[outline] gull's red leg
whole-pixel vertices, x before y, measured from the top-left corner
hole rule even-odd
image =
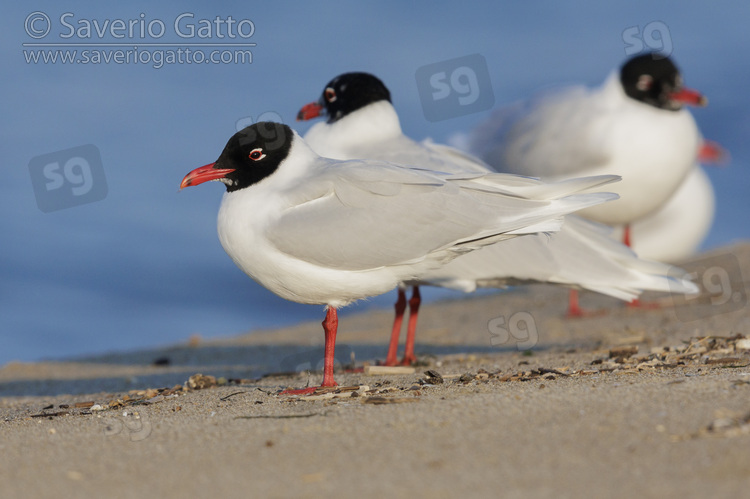
[[[405,291],[398,287],[398,297],[394,306],[395,310],[395,316],[386,360],[384,365],[389,366],[393,366],[397,365],[397,352],[403,317],[406,307],[406,298]]]
[[[602,310],[592,311],[588,311],[584,310],[580,307],[579,300],[579,291],[575,289],[569,289],[569,302],[568,311],[566,317],[571,318],[577,318],[590,317],[604,314],[607,312]]]
[[[584,314],[579,304],[579,297],[578,290],[574,289],[569,289],[569,305],[567,315],[567,317],[571,318],[576,317],[583,317]]]
[[[416,328],[419,308],[421,303],[421,297],[418,286],[414,286],[412,296],[409,302],[409,309],[410,313],[405,344],[404,356],[401,362],[402,365],[410,365],[417,361],[414,352]]]
[[[322,323],[325,335],[324,364],[324,371],[323,380],[320,387],[331,387],[339,385],[334,380],[335,345],[338,322],[337,312],[336,307],[328,306],[327,309],[326,317]],[[303,395],[312,393],[319,387],[309,387],[303,389],[285,390],[280,393],[284,395]]]
[[[632,249],[631,240],[631,225],[627,223],[624,227],[623,238],[623,244],[628,247]]]
[[[324,373],[323,381],[321,387],[329,387],[338,385],[334,380],[333,374],[335,358],[335,345],[338,323],[337,311],[335,307],[328,306],[326,317],[322,324],[324,329],[325,335]]]

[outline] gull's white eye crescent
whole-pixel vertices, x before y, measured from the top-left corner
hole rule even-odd
[[[248,156],[249,158],[250,159],[254,161],[258,161],[266,157],[266,154],[264,153],[262,148],[256,148],[251,151]]]
[[[335,102],[337,98],[336,93],[334,89],[330,87],[329,87],[325,89],[324,95],[326,99],[329,103],[334,102]]]

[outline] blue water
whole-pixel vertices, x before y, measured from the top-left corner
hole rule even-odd
[[[257,285],[236,269],[219,245],[215,232],[215,218],[223,186],[212,185],[177,193],[178,184],[187,171],[214,160],[239,121],[277,115],[303,133],[309,125],[292,122],[299,106],[317,98],[327,80],[344,71],[365,70],[379,75],[390,88],[406,134],[444,141],[454,132],[469,129],[487,116],[488,110],[431,123],[423,114],[414,74],[425,65],[478,53],[486,60],[497,107],[548,86],[568,82],[598,83],[624,59],[634,31],[641,34],[649,24],[660,20],[688,85],[706,93],[711,105],[694,113],[705,136],[724,145],[733,154],[730,166],[708,171],[717,189],[718,212],[705,249],[750,237],[749,152],[750,98],[747,91],[750,6],[739,0],[730,2],[681,2],[656,6],[645,0],[616,5],[540,2],[504,7],[495,2],[457,3],[376,3],[325,2],[286,4],[235,2],[218,7],[185,8],[175,1],[156,5],[140,1],[118,6],[87,5],[83,2],[39,2],[32,7],[6,6],[0,19],[3,73],[2,124],[3,179],[0,183],[0,363],[144,348],[182,341],[194,333],[213,338],[322,318],[322,308],[286,302]],[[25,32],[24,23],[34,10],[48,15],[52,29],[42,42],[127,42],[126,50],[149,41],[185,42],[173,33],[173,21],[184,12],[195,25],[201,19],[252,19],[253,64],[168,64],[156,70],[152,64],[118,63],[80,64],[26,64],[22,44],[37,41]],[[37,206],[29,168],[32,158],[92,143],[99,150],[107,187],[94,178],[103,200],[46,213]],[[162,21],[168,32],[158,40],[85,36],[84,23],[120,20]],[[349,311],[391,306],[392,294],[365,302]],[[213,32],[209,39],[190,38],[191,43],[237,41]],[[68,181],[85,182],[73,166]],[[65,12],[75,34],[58,20]],[[655,49],[658,39],[640,39]],[[429,292],[428,299],[447,295],[443,292]],[[45,27],[37,21],[30,27],[38,32]]]

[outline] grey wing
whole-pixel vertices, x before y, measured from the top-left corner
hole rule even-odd
[[[355,156],[359,158],[367,158],[390,162],[395,164],[411,166],[443,173],[458,173],[462,172],[485,173],[492,170],[490,167],[477,158],[448,146],[436,144],[428,140],[417,142],[403,135],[396,137],[391,137],[386,141],[370,144],[362,144],[357,147]]]
[[[479,173],[493,171],[491,167],[479,158],[466,152],[450,146],[436,143],[426,140],[419,143],[433,155],[450,164],[454,165],[462,171]]]
[[[452,176],[438,176],[426,171],[370,162],[348,161],[326,169],[315,177],[315,185],[326,187],[319,189],[318,195],[283,212],[268,232],[267,237],[279,250],[302,260],[326,267],[344,270],[366,270],[421,261],[428,257],[443,260],[487,243],[484,238],[498,238],[507,233],[522,233],[528,226],[536,230],[558,230],[560,215],[598,201],[597,195],[573,196],[557,200],[532,199],[495,187],[492,183],[482,184],[468,180],[452,180]],[[490,174],[498,183],[504,177]]]
[[[521,102],[497,111],[471,133],[468,142],[469,151],[479,156],[497,171],[547,178],[555,178],[583,174],[590,169],[605,165],[611,159],[610,144],[606,134],[608,113],[599,107],[597,99],[592,97],[591,90],[579,86],[562,91],[543,94],[529,101]]]
[[[457,193],[457,187],[440,180],[397,168],[357,168],[351,165],[336,172],[328,172],[318,180],[329,186],[319,197],[286,210],[268,233],[269,240],[280,250],[296,258],[325,267],[343,270],[360,271],[423,260],[426,255],[450,245],[471,230],[464,226],[468,213],[458,214],[442,209],[446,198]],[[388,181],[382,178],[384,172],[388,173]]]

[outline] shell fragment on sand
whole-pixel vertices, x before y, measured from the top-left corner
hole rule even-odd
[[[414,374],[416,373],[416,369],[412,367],[406,366],[364,366],[364,375],[395,375]]]

